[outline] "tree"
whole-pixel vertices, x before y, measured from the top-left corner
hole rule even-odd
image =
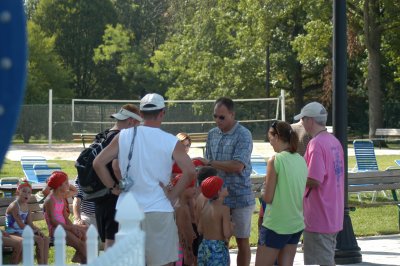
[[[60,56],[55,52],[54,37],[50,38],[46,36],[39,26],[29,20],[27,24],[29,57],[28,60],[28,67],[27,84],[24,103],[31,106],[24,106],[24,114],[20,119],[17,133],[22,135],[24,142],[27,143],[32,136],[39,136],[43,131],[43,127],[47,127],[47,122],[43,117],[39,118],[41,113],[30,104],[48,104],[48,93],[51,88],[57,98],[71,99],[73,95],[73,91],[69,88],[72,81],[72,77],[71,73],[62,63]]]
[[[367,68],[365,80],[365,85],[368,91],[369,112],[369,138],[374,137],[376,128],[382,127],[383,123],[383,112],[382,103],[383,99],[382,68],[382,63],[384,59],[382,56],[382,43],[385,32],[389,30],[400,26],[398,16],[400,9],[399,3],[395,1],[379,0],[354,0],[349,2],[349,11],[352,15],[353,20],[353,25],[358,25],[362,30],[363,43],[366,47],[368,59],[367,64]]]
[[[53,89],[55,95],[60,98],[70,98],[74,95],[70,88],[72,80],[71,72],[63,65],[61,57],[55,52],[55,37],[50,38],[46,36],[39,26],[31,21],[27,22],[28,41],[29,53],[27,87],[25,97],[25,104],[31,104],[48,103],[48,90]]]
[[[33,19],[43,30],[47,36],[55,36],[55,41],[56,49],[63,59],[64,63],[71,69],[74,76],[74,88],[76,97],[81,98],[96,97],[91,94],[96,81],[94,73],[95,65],[93,61],[94,49],[101,44],[103,35],[107,24],[115,24],[116,20],[116,15],[114,7],[110,0],[100,0],[96,1],[86,0],[77,1],[71,0],[58,1],[50,0],[41,0],[34,15]]]

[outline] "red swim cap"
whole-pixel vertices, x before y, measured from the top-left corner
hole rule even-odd
[[[32,191],[32,187],[31,184],[27,181],[29,180],[23,179],[25,180],[21,180],[18,184],[17,191],[19,191],[24,187],[29,187]]]
[[[205,166],[203,162],[197,159],[192,159],[192,161],[194,165],[196,168],[201,166]]]
[[[173,165],[172,169],[172,173],[178,174],[182,173],[182,171],[179,167],[176,162]],[[193,166],[194,165],[196,168],[197,171],[197,168],[201,166],[205,166],[203,162],[197,159],[192,159]]]
[[[204,196],[209,199],[212,199],[218,196],[218,192],[221,190],[223,183],[223,179],[217,176],[211,176],[207,178],[201,183],[201,191]]]
[[[56,189],[62,185],[68,178],[67,174],[65,172],[59,171],[54,171],[49,178],[47,183],[50,188],[55,189]]]

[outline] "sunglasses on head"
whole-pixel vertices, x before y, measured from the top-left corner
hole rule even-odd
[[[276,133],[276,134],[280,135],[279,134],[277,127],[278,121],[274,121],[271,125],[271,126],[274,130]]]
[[[220,120],[224,120],[225,118],[225,116],[221,116],[223,115],[219,116],[214,114],[213,116],[215,120],[216,119],[218,118]]]

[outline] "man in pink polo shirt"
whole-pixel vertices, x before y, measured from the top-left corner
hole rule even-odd
[[[326,131],[327,111],[319,102],[311,102],[302,108],[301,113],[294,117],[295,121],[301,119],[303,125],[305,129],[312,137],[308,145],[304,157],[306,161],[309,173],[308,174],[306,189],[303,200],[305,225],[305,229],[303,234],[304,244],[304,265],[335,265],[334,259],[337,233],[343,229],[344,203],[344,158],[343,149],[340,142],[331,134]]]

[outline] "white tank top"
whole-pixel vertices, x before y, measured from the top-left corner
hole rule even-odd
[[[150,212],[174,212],[173,208],[169,200],[160,186],[160,182],[166,186],[170,182],[171,171],[173,163],[173,159],[172,155],[178,140],[174,135],[165,132],[159,128],[143,126],[138,126],[137,129],[128,177],[132,178],[134,183],[129,192],[133,194],[139,205],[145,213]],[[122,177],[126,176],[126,172],[128,163],[128,158],[131,145],[131,141],[134,134],[134,128],[129,128],[121,131],[119,135],[119,152],[118,159]],[[123,199],[125,192],[120,195],[118,202]]]

